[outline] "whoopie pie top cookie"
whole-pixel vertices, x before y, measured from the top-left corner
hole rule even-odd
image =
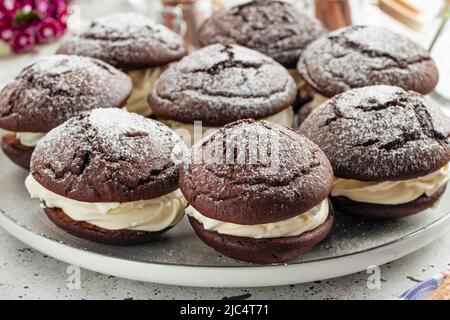
[[[293,5],[280,1],[259,0],[246,3],[216,14],[207,19],[199,30],[199,42],[203,46],[215,43],[231,44],[235,43],[261,52],[273,58],[287,68],[294,68],[302,52],[310,42],[322,35],[325,31],[320,22],[299,12]]]
[[[272,59],[256,51],[235,45],[216,44],[201,49],[184,58],[164,72],[156,84],[149,99],[155,114],[159,119],[172,120],[183,123],[193,123],[201,120],[203,125],[217,127],[240,119],[249,118],[259,119],[275,115],[290,108],[296,96],[296,87],[294,81],[287,71],[282,66]]]
[[[102,60],[121,69],[132,79],[133,89],[126,106],[128,111],[147,116],[152,115],[152,109],[147,100],[147,96],[152,89],[157,79],[170,63],[178,60],[187,53],[182,37],[162,25],[155,23],[147,17],[136,13],[118,13],[93,20],[88,28],[82,32],[69,37],[58,49],[59,53],[89,56]]]
[[[447,165],[450,159],[450,148],[449,144],[450,130],[450,120],[442,111],[417,93],[392,86],[379,85],[355,89],[343,93],[332,98],[315,110],[301,125],[300,132],[304,134],[317,144],[323,150],[330,160],[336,177],[346,179],[353,179],[367,181],[405,180],[425,176],[438,170]]]
[[[92,110],[73,118],[50,132],[37,146],[31,160],[31,175],[42,187],[64,197],[84,202],[116,202],[121,203],[156,198],[178,189],[178,158],[186,151],[186,147],[177,135],[166,126],[156,121],[118,109],[105,109]]]
[[[192,147],[190,157],[180,166],[180,188],[189,203],[204,216],[221,221],[244,225],[250,225],[270,223],[288,219],[307,211],[324,201],[328,196],[333,179],[333,174],[329,161],[321,150],[307,138],[293,130],[267,121],[241,120],[225,126]]]
[[[69,37],[58,49],[58,53],[72,54],[77,55],[90,56],[104,61],[116,67],[123,69],[138,69],[159,66],[179,59],[187,53],[182,38],[163,25],[154,22],[145,16],[135,13],[120,13],[103,17],[93,20],[88,28],[83,32]]]
[[[405,36],[401,35],[380,27],[356,25],[340,29],[321,37],[310,44],[300,58],[297,68],[301,76],[314,90],[327,97],[331,97],[349,89],[372,85],[382,84],[398,86],[406,90],[412,90],[424,94],[428,93],[433,90],[438,81],[438,71],[434,62],[426,50]]]
[[[99,60],[84,57],[60,55],[55,55],[41,59],[22,70],[20,74],[0,91],[0,127],[4,129],[17,132],[46,133],[70,118],[84,111],[104,107],[119,107],[124,106],[131,91],[131,81],[128,76],[111,66]]]

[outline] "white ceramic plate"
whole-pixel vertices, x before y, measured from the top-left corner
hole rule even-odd
[[[36,201],[29,199],[23,184],[27,173],[11,164],[4,155],[0,153],[0,225],[14,236],[28,245],[46,254],[62,261],[95,271],[119,277],[156,283],[187,286],[251,287],[281,285],[313,281],[336,277],[364,270],[369,266],[383,264],[403,256],[421,248],[444,234],[450,225],[450,188],[437,207],[414,216],[394,221],[370,221],[349,217],[340,213],[336,213],[336,223],[330,236],[317,247],[304,256],[287,264],[266,266],[258,266],[234,260],[223,256],[208,247],[196,238],[186,220],[152,243],[128,247],[119,247],[97,244],[74,237],[56,228],[47,218]]]

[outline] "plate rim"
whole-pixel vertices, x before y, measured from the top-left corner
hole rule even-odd
[[[450,229],[450,211],[431,222],[413,231],[398,238],[394,239],[382,244],[377,245],[373,247],[333,257],[326,257],[303,261],[294,262],[292,261],[286,263],[265,265],[248,263],[244,266],[233,266],[227,265],[223,266],[219,265],[199,266],[191,264],[184,264],[157,262],[150,262],[139,259],[132,259],[124,257],[119,258],[111,254],[107,254],[89,251],[88,249],[73,245],[63,241],[56,240],[44,234],[33,232],[33,230],[21,224],[4,210],[0,208],[0,217],[3,216],[8,219],[18,227],[39,237],[62,245],[70,248],[79,250],[83,252],[88,252],[105,257],[115,258],[122,260],[147,264],[152,264],[166,266],[191,267],[216,268],[246,268],[250,267],[261,268],[269,266],[275,266],[298,265],[316,262],[319,262],[331,260],[343,257],[347,257],[360,254],[389,246],[399,241],[403,241],[419,232],[421,232],[437,224],[444,223],[448,223]],[[1,219],[0,221],[0,226],[2,226]],[[50,220],[47,221],[52,224]]]
[[[66,243],[57,241],[44,235],[35,233],[19,223],[4,211],[0,209],[0,225],[14,237],[35,249],[58,260],[97,272],[132,280],[171,285],[207,287],[258,287],[284,285],[328,279],[346,275],[364,270],[371,265],[381,265],[394,260],[418,250],[442,236],[450,226],[450,213],[442,216],[436,220],[406,235],[369,249],[332,258],[324,258],[291,264],[235,266],[204,266],[182,265],[134,260],[126,258],[120,258],[105,254],[90,251],[86,251]]]

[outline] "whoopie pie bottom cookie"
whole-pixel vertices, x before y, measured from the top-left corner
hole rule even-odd
[[[311,226],[307,227],[303,223],[304,232],[299,231],[293,233],[301,233],[298,235],[292,236],[257,238],[251,236],[258,236],[256,233],[264,228],[269,235],[270,230],[294,229],[291,226],[296,224],[295,220],[299,221],[303,220],[302,215],[278,223],[274,223],[255,225],[239,225],[210,219],[203,216],[190,207],[187,210],[189,222],[197,235],[204,243],[221,253],[229,257],[248,262],[260,264],[269,264],[284,263],[292,260],[306,253],[312,249],[328,235],[332,228],[334,219],[331,203],[326,200],[320,205],[325,216],[325,220],[321,217],[315,219],[311,216],[303,219],[311,221]],[[239,230],[247,230],[248,237],[238,236],[232,234],[239,234]],[[305,217],[311,213],[304,213]]]
[[[30,168],[30,162],[31,156],[34,150],[34,146],[29,146],[22,144],[21,140],[17,136],[17,135],[13,133],[9,133],[2,137],[1,147],[6,156],[19,166],[27,170],[31,169]]]
[[[48,218],[61,229],[77,237],[100,243],[112,245],[131,245],[146,242],[167,231],[177,224],[183,218],[186,203],[180,191],[176,190],[163,196],[152,199],[120,203],[113,203],[103,202],[95,203],[83,202],[63,197],[46,189],[35,180],[31,174],[26,179],[26,186],[31,196],[42,200],[42,206]]]
[[[439,170],[428,175],[414,179],[394,181],[362,181],[336,178],[331,193],[331,199],[337,210],[354,215],[370,218],[378,218],[382,219],[399,218],[415,214],[435,206],[441,198],[446,189],[450,173],[448,164]]]
[[[360,216],[368,218],[386,219],[399,218],[404,217],[418,213],[434,206],[440,199],[446,189],[446,185],[439,188],[436,192],[429,196],[423,195],[418,198],[417,199],[407,203],[396,205],[387,205],[357,202],[345,197],[331,197],[333,203],[336,209],[356,216]]]
[[[130,245],[143,243],[152,239],[169,230],[172,226],[166,228],[160,231],[151,232],[130,230],[110,230],[99,227],[84,221],[77,221],[72,219],[59,208],[50,208],[44,207],[44,210],[48,218],[59,228],[77,237],[96,242],[112,245]]]

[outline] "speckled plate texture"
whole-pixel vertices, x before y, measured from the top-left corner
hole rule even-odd
[[[414,251],[432,241],[450,224],[450,187],[436,208],[413,216],[393,221],[370,221],[353,218],[337,212],[335,225],[330,236],[318,246],[303,257],[283,265],[258,266],[234,260],[221,255],[205,245],[196,237],[186,219],[155,241],[142,245],[127,247],[118,247],[99,244],[76,238],[60,230],[49,221],[40,207],[38,201],[29,198],[23,183],[27,172],[14,166],[4,155],[0,153],[0,225],[15,236],[29,245],[61,260],[100,272],[131,279],[170,284],[201,286],[264,286],[318,280],[337,276],[363,270],[370,264],[379,264],[387,262]],[[412,239],[414,243],[406,243]]]

